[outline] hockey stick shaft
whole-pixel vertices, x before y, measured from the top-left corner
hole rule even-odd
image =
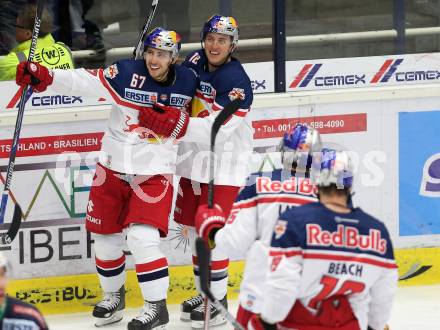
[[[8,199],[14,168],[16,155],[19,143],[19,140],[24,113],[26,97],[28,86],[23,88],[20,100],[14,132],[6,175],[5,183],[0,208],[0,223],[4,223],[4,220]],[[28,62],[32,61],[35,54],[41,23],[42,12],[45,4],[45,0],[37,0],[37,9],[32,33],[30,49],[29,48]],[[20,224],[22,216],[20,206],[16,203],[14,211],[13,219],[7,233],[0,238],[1,244],[10,244],[17,234]]]
[[[133,51],[133,58],[137,60],[138,59],[142,58],[143,52],[143,43],[147,34],[154,16],[159,0],[153,0],[151,6],[151,8],[146,21],[141,32],[139,36],[139,39],[137,44]]]
[[[196,251],[198,259],[200,281],[201,289],[203,292],[213,304],[234,327],[235,329],[244,330],[243,326],[239,323],[229,311],[225,308],[221,302],[216,299],[210,290],[209,285],[209,277],[210,271],[209,267],[210,259],[210,251],[205,242],[200,236],[196,240]]]
[[[218,133],[221,127],[227,120],[231,116],[239,109],[240,102],[239,98],[234,100],[226,105],[215,119],[211,129],[210,146],[210,161],[209,174],[208,197],[208,207],[211,208],[213,207],[214,195],[214,177],[215,159],[214,155],[215,151],[215,141]]]
[[[218,133],[221,127],[231,115],[232,115],[239,109],[240,100],[237,99],[226,105],[215,119],[213,123],[211,131],[210,144],[209,176],[208,193],[208,199],[207,203],[209,208],[213,208],[214,202],[214,179],[215,157],[215,141]],[[210,312],[209,301],[205,296],[204,306],[205,316],[204,325],[205,329],[209,329],[210,316]],[[207,279],[208,287],[210,280],[210,257],[209,255],[207,266],[208,272]]]
[[[208,208],[213,208],[214,202],[214,180],[215,158],[215,141],[218,133],[221,127],[231,115],[233,115],[239,108],[240,101],[241,100],[237,99],[226,105],[215,119],[213,123],[211,131],[210,144],[209,176],[208,193],[207,199]],[[204,325],[205,329],[209,329],[210,315],[210,311],[209,302],[206,296],[205,298],[204,305],[205,316]],[[209,289],[210,275],[210,254],[209,254],[206,268],[208,273],[205,278],[208,287]],[[200,270],[200,264],[199,267]]]

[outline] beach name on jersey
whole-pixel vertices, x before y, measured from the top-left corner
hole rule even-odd
[[[299,193],[305,195],[316,195],[317,189],[311,182],[309,178],[299,178],[291,177],[285,181],[273,180],[268,177],[258,177],[256,180],[256,187],[257,193],[278,193],[282,192],[291,193]]]
[[[340,248],[359,249],[365,251],[373,251],[381,254],[385,254],[387,250],[387,241],[381,237],[381,233],[380,230],[370,229],[368,235],[361,235],[357,228],[341,224],[337,226],[337,231],[333,232],[324,230],[317,224],[306,224],[307,240],[307,245],[314,246],[331,246]]]
[[[169,105],[172,106],[183,107],[187,105],[191,101],[191,97],[185,95],[179,94],[171,94],[170,96],[167,94],[162,94],[159,96],[157,92],[148,92],[129,88],[125,88],[124,95],[126,99],[140,103],[149,104],[153,104],[158,102],[165,102],[169,97]]]

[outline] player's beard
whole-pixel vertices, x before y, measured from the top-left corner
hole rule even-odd
[[[170,66],[169,66],[164,70],[151,70],[148,68],[150,75],[155,81],[160,82],[164,82],[166,81],[170,70]]]

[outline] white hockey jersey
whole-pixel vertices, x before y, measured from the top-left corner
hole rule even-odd
[[[189,55],[183,64],[193,70],[199,78],[199,82],[192,106],[191,118],[186,134],[181,140],[179,147],[179,155],[177,165],[177,174],[184,177],[203,183],[209,182],[209,173],[208,175],[211,126],[216,116],[228,103],[237,98],[242,100],[240,108],[221,128],[216,138],[215,155],[216,159],[215,168],[215,184],[237,186],[242,186],[250,171],[249,164],[253,149],[252,141],[253,137],[253,132],[248,114],[253,100],[253,93],[250,80],[239,61],[233,58],[230,62],[226,63],[213,72],[206,71],[207,60],[203,50],[199,50]]]
[[[99,162],[111,170],[122,173],[150,175],[163,174],[174,174],[177,152],[177,147],[173,140],[169,139],[165,140],[140,125],[138,119],[138,112],[142,107],[151,106],[157,102],[179,108],[183,111],[187,111],[195,92],[197,80],[193,72],[187,68],[176,65],[172,66],[176,77],[170,85],[159,84],[151,78],[143,60],[123,60],[115,63],[104,70],[87,70],[83,69],[69,70],[54,70],[54,81],[50,88],[61,93],[73,93],[104,98],[112,102],[113,106],[105,133],[103,137]]]
[[[227,255],[241,257],[246,255],[246,264],[240,289],[239,300],[242,307],[257,314],[261,311],[261,297],[264,287],[265,278],[269,270],[269,246],[275,224],[281,213],[289,208],[316,201],[314,189],[310,183],[309,179],[292,177],[292,172],[278,169],[271,172],[263,172],[252,174],[247,180],[246,184],[239,194],[234,204],[226,225],[216,233],[215,240],[217,248]]]
[[[282,326],[288,327],[292,323],[301,321],[306,313],[295,313],[304,306],[311,315],[317,315],[323,302],[334,297],[346,296],[361,329],[365,330],[369,326],[374,329],[383,329],[389,318],[397,285],[398,275],[391,240],[384,224],[358,208],[347,214],[333,212],[320,203],[313,203],[296,208],[291,209],[282,214],[276,224],[270,250],[272,260],[271,271],[267,279],[264,294],[264,302],[261,314],[262,318],[270,323],[281,322]]]

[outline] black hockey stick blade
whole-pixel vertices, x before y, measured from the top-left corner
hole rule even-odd
[[[145,39],[149,29],[158,5],[159,0],[153,0],[151,6],[147,19],[139,36],[139,39],[137,44],[133,51],[133,57],[134,59],[138,59],[142,58],[143,50],[143,43]]]
[[[12,242],[15,238],[19,230],[21,223],[21,221],[23,216],[21,208],[17,202],[15,205],[12,221],[6,233],[1,233],[0,236],[0,245],[8,245],[12,243]]]
[[[216,117],[212,126],[211,135],[211,150],[214,151],[215,141],[217,134],[218,133],[221,126],[226,120],[238,110],[240,105],[241,101],[240,99],[236,99],[226,105],[220,112],[218,116]]]
[[[200,284],[202,292],[206,295],[215,307],[215,308],[219,310],[229,322],[233,325],[235,329],[244,330],[244,329],[233,316],[218,299],[215,298],[211,291],[209,287],[210,263],[210,255],[211,253],[205,242],[201,237],[196,237],[196,252],[198,259],[199,270]]]

